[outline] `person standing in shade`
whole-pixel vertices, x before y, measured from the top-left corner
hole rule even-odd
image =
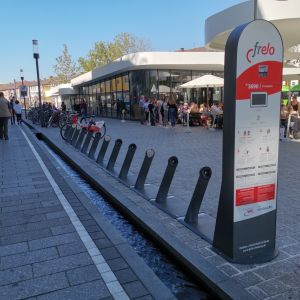
[[[20,125],[22,121],[22,107],[18,100],[16,100],[14,105],[14,109],[17,119],[17,123]]]
[[[3,139],[7,140],[9,139],[8,134],[8,120],[10,119],[11,115],[11,110],[9,101],[4,97],[4,93],[2,92],[0,92],[0,140]]]
[[[174,128],[176,124],[177,114],[177,107],[175,98],[174,94],[171,94],[169,98],[168,104],[169,110],[169,118],[171,123],[171,127]]]

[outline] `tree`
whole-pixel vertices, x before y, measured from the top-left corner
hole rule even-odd
[[[62,55],[56,58],[56,63],[53,67],[54,71],[57,76],[58,83],[65,83],[70,82],[71,79],[77,74],[79,69],[76,63],[72,60],[71,56],[68,51],[67,45],[65,44],[62,46],[64,47]]]
[[[95,43],[93,48],[89,52],[86,58],[80,57],[78,61],[81,68],[85,71],[89,71],[97,67],[100,67],[107,64],[112,61],[124,55],[136,52],[143,51],[147,51],[151,50],[151,46],[148,42],[133,35],[129,33],[121,33],[116,35],[113,41],[108,43],[101,41]]]

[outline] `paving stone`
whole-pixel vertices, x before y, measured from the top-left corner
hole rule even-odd
[[[66,244],[77,241],[80,239],[76,233],[66,233],[68,234],[64,234],[56,236],[46,238],[30,241],[29,242],[29,246],[30,250],[34,250],[56,246]]]
[[[55,227],[51,227],[51,231],[53,235],[58,235],[67,233],[74,232],[76,231],[73,225],[72,224],[68,224],[68,225],[57,226]]]
[[[279,261],[281,262],[271,263],[258,269],[255,269],[254,272],[258,275],[266,279],[269,279],[277,277],[285,274],[286,273],[292,272],[296,270],[297,268],[298,267],[294,264],[288,261]]]
[[[87,250],[83,243],[80,241],[76,241],[78,242],[70,243],[63,245],[57,246],[58,251],[60,256],[67,256],[80,253],[82,252],[86,252]]]
[[[224,264],[226,265],[219,266],[218,269],[220,270],[229,276],[230,276],[230,277],[239,273],[239,271],[233,267],[233,266],[229,264]]]
[[[106,297],[110,297],[110,294],[103,281],[99,280],[91,282],[75,286],[59,291],[54,292],[40,296],[36,299],[41,300],[50,300],[65,299],[72,300],[70,299],[78,300],[82,300],[105,299]]]
[[[297,291],[289,291],[272,297],[271,299],[278,300],[299,300],[300,298],[300,292],[299,290]]]
[[[149,293],[141,283],[140,281],[133,281],[135,282],[131,282],[123,284],[123,286],[126,292],[130,298],[135,298],[143,296],[150,294]]]
[[[49,220],[54,219],[67,217],[67,213],[64,211],[60,209],[60,211],[49,213],[46,214],[46,218]]]
[[[65,225],[70,224],[70,219],[68,218],[59,218],[61,219],[50,220],[38,222],[24,224],[0,228],[0,235],[6,235],[18,233],[43,229],[48,228],[52,226]]]
[[[71,285],[76,285],[87,282],[93,281],[98,279],[102,279],[99,272],[96,267],[95,265],[88,265],[90,266],[83,267],[76,269],[70,270],[72,271],[67,271],[67,276]]]
[[[37,277],[69,270],[75,268],[92,264],[93,262],[91,258],[88,253],[78,253],[80,254],[75,254],[70,256],[62,257],[48,261],[33,264],[33,268],[34,276]]]
[[[22,299],[35,296],[57,290],[69,287],[67,279],[64,273],[58,273],[60,274],[55,274],[38,278],[31,279],[8,285],[1,287],[0,292],[0,299]]]
[[[120,257],[120,253],[118,251],[115,247],[110,247],[102,249],[101,248],[101,253],[103,257],[107,260],[118,258]]]
[[[102,239],[100,239],[94,240],[95,243],[99,249],[102,249],[107,248],[112,246],[112,243],[106,238]]]
[[[28,250],[28,246],[26,242],[21,242],[23,243],[18,243],[10,245],[0,246],[0,256],[4,256],[11,255],[19,253],[26,252]]]
[[[50,259],[58,258],[58,254],[56,248],[52,247],[52,248],[43,249],[24,253],[7,256],[1,258],[0,269],[6,269],[24,265],[30,264],[47,260],[52,260]]]
[[[290,286],[284,284],[276,279],[273,279],[266,281],[259,284],[256,286],[258,287],[268,294],[269,296],[273,296],[280,293],[285,292],[291,289]]]
[[[4,245],[12,244],[21,242],[25,241],[29,241],[34,240],[41,238],[52,236],[50,229],[43,229],[41,230],[33,231],[16,234],[6,236],[1,238],[1,244]]]
[[[269,295],[260,288],[256,286],[252,286],[254,287],[250,287],[247,289],[255,298],[260,299],[268,299],[269,297]]]
[[[19,281],[30,279],[33,277],[32,267],[28,265],[26,266],[25,266],[9,269],[2,271],[0,271],[0,286],[18,282]]]
[[[118,271],[113,272],[115,273],[115,275],[121,284],[130,282],[135,281],[139,280],[138,279],[136,275],[130,268],[125,268],[127,269],[123,269]]]
[[[252,286],[256,285],[262,281],[262,279],[252,272],[245,272],[247,273],[238,274],[233,277],[235,279],[244,287],[246,288]]]
[[[123,258],[116,258],[114,259],[108,260],[107,262],[109,265],[112,271],[116,271],[128,268],[128,265]]]

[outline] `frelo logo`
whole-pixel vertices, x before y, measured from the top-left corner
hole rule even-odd
[[[270,41],[267,45],[261,46],[260,47],[259,42],[256,42],[254,46],[254,48],[251,48],[247,51],[246,56],[247,61],[250,63],[252,62],[251,58],[253,58],[257,55],[274,55],[275,51],[275,49],[272,45],[271,47]]]

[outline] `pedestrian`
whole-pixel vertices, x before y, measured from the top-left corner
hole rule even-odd
[[[84,99],[81,100],[80,108],[80,112],[82,117],[85,117],[87,114],[87,105]]]
[[[176,123],[177,115],[177,107],[175,98],[174,94],[171,94],[169,98],[168,104],[169,110],[169,118],[171,123],[171,127],[174,128]]]
[[[66,103],[65,105],[64,101],[62,101],[61,106],[61,110],[64,114],[66,111]]]
[[[165,97],[162,101],[161,111],[163,122],[163,127],[166,128],[167,128],[168,120],[169,120],[168,105],[167,100]]]
[[[14,109],[17,119],[17,123],[20,125],[22,121],[22,107],[18,100],[16,100],[14,105]]]
[[[9,101],[4,97],[4,93],[2,92],[0,92],[0,140],[3,139],[7,140],[9,139],[8,134],[8,120],[10,119],[11,115],[11,110]]]
[[[11,125],[15,124],[15,114],[14,107],[15,97],[13,96],[10,97],[10,102],[11,116],[10,121],[11,119]]]
[[[140,123],[143,124],[144,124],[145,118],[144,103],[145,105],[145,96],[142,94],[140,97],[139,101],[139,105],[140,119]]]

